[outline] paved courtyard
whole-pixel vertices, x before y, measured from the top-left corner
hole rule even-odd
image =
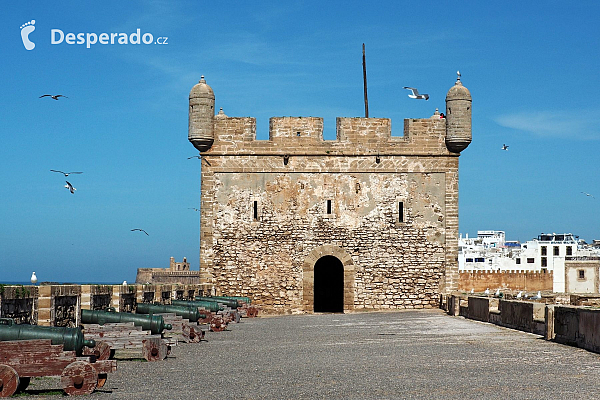
[[[117,372],[109,375],[107,385],[87,398],[94,399],[431,399],[596,399],[600,397],[600,355],[576,348],[545,341],[538,336],[461,318],[448,316],[439,310],[283,316],[251,319],[243,319],[241,323],[231,325],[229,331],[207,334],[207,341],[199,344],[182,344],[173,348],[172,354],[163,362],[119,361]],[[47,379],[32,382],[28,391],[35,397],[51,397],[46,390],[54,381]]]

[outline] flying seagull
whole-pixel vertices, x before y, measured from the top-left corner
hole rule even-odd
[[[46,94],[41,96],[38,98],[49,97],[50,97],[55,100],[58,100],[59,97],[69,98],[68,97],[61,94],[55,95]]]
[[[189,208],[187,209],[191,209],[195,211],[199,212],[200,210],[196,208]]]
[[[70,182],[66,181],[66,185],[64,187],[68,189],[73,195],[74,193],[76,189],[77,188],[74,188]]]
[[[196,158],[201,159],[201,156],[197,155],[193,156],[186,158],[189,159]]]
[[[507,151],[509,146],[505,144],[503,144],[502,149],[502,150],[506,150]]]
[[[595,199],[596,198],[592,195],[586,192],[580,192],[583,194],[589,197],[591,197]]]
[[[429,99],[429,95],[427,94],[419,94],[417,89],[416,88],[408,87],[402,87],[405,89],[411,90],[412,94],[409,94],[408,96],[409,98],[418,99],[423,99],[427,100]]]
[[[49,170],[52,172],[56,172],[61,173],[66,177],[71,174],[80,174],[83,172],[65,172],[57,170]]]
[[[139,231],[143,232],[147,235],[149,236],[149,235],[145,230],[137,228],[133,229],[130,230],[132,231]]]

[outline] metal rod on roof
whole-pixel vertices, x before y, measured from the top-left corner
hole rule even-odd
[[[365,117],[368,118],[369,116],[368,107],[367,86],[366,66],[365,49],[365,45],[363,42],[362,47],[362,60],[363,70],[364,90],[365,114]]]

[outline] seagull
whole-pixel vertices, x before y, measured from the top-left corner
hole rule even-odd
[[[125,286],[127,285],[127,281],[123,281],[122,285]]]
[[[591,197],[595,199],[596,198],[592,195],[586,192],[580,192],[583,194],[589,197]]]
[[[474,288],[472,288],[470,292],[470,293],[474,293]]]
[[[402,87],[405,89],[411,90],[412,94],[409,94],[408,96],[409,98],[418,99],[423,99],[427,100],[429,99],[429,95],[427,94],[419,94],[417,89],[416,88],[408,87]]]
[[[35,270],[32,274],[31,279],[31,283],[35,285],[38,281],[37,277],[35,273]]]
[[[188,159],[196,158],[201,159],[201,156],[197,155],[196,156],[192,156],[187,158]]]
[[[500,290],[499,287],[495,293],[495,297],[500,297]]]
[[[196,208],[189,208],[187,209],[191,209],[195,211],[199,212],[200,210]]]
[[[506,150],[507,151],[509,146],[505,144],[503,144],[502,149],[502,150]]]
[[[529,299],[535,300],[538,300],[542,298],[541,293],[541,291],[537,291],[539,292],[534,296]]]
[[[520,290],[516,297],[517,299],[521,299],[523,294],[522,290],[521,292]]]
[[[149,236],[149,235],[145,230],[137,228],[133,229],[130,230],[132,231],[139,231],[143,232],[147,235]]]
[[[70,182],[66,181],[67,186],[66,184],[64,187],[67,188],[73,195],[76,188],[74,188]]]
[[[489,288],[486,288],[485,292],[484,290],[484,294],[489,295],[490,293]]]
[[[49,170],[52,172],[56,172],[61,173],[66,177],[71,174],[80,174],[84,172],[65,172],[58,170]]]
[[[50,97],[55,100],[58,100],[59,97],[63,97],[68,98],[68,97],[61,94],[55,95],[46,94],[41,96],[38,98],[49,97]]]

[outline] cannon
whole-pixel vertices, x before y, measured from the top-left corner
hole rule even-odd
[[[247,304],[251,304],[251,300],[249,297],[241,296],[213,296],[208,298],[218,299],[222,299],[231,300],[231,299],[236,300],[239,302],[245,303]]]
[[[76,355],[75,351],[65,351],[62,344],[53,344],[50,339],[19,340],[0,341],[0,397],[8,397],[17,392],[25,391],[32,377],[59,376],[62,388],[68,395],[79,395],[88,394],[103,386],[107,379],[108,373],[116,371],[117,365],[115,360],[98,360],[92,356],[84,357]]]
[[[244,315],[248,317],[256,317],[259,311],[258,307],[252,306],[250,305],[251,301],[250,298],[241,296],[213,296],[209,297],[201,296],[195,296],[196,301],[207,301],[220,303],[232,308],[238,309]]]
[[[204,302],[219,303],[231,308],[235,309],[239,307],[239,304],[237,300],[233,299],[228,299],[212,297],[200,296],[196,296],[194,301],[200,302]]]
[[[94,324],[103,325],[107,323],[133,322],[135,326],[141,326],[143,330],[150,330],[152,334],[160,334],[165,330],[171,330],[173,325],[165,324],[163,317],[158,315],[142,315],[123,312],[117,313],[113,307],[109,307],[103,311],[93,310],[81,310],[81,320],[83,324]]]
[[[198,300],[194,301],[178,300],[171,300],[171,304],[173,305],[189,307],[202,308],[212,312],[216,312],[225,308],[219,305],[216,301],[202,301]]]
[[[200,319],[206,317],[206,313],[203,313],[198,310],[197,306],[169,305],[162,305],[146,303],[138,303],[136,313],[141,314],[152,314],[169,313],[173,313],[191,321],[196,322]]]
[[[62,327],[55,327],[31,325],[19,324],[15,324],[13,320],[9,318],[0,318],[0,341],[13,341],[43,339],[50,339],[53,345],[63,345],[64,351],[75,351],[78,356],[82,356],[83,347],[95,347],[95,340],[85,340],[81,327],[74,328]]]

